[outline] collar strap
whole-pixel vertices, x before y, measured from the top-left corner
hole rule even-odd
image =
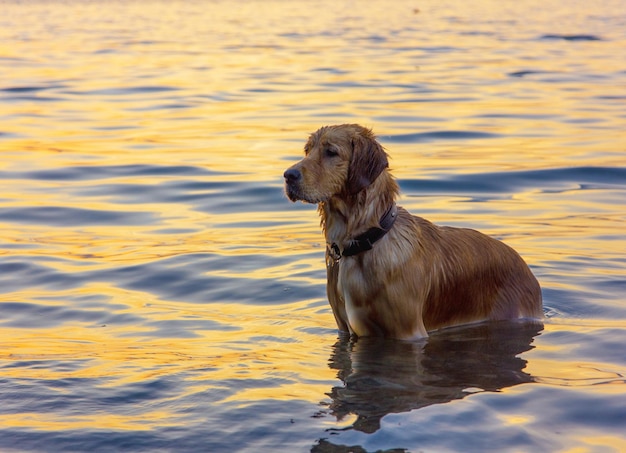
[[[342,252],[337,244],[333,242],[330,252],[337,260],[343,256],[353,256],[368,250],[372,249],[374,243],[381,239],[386,234],[390,231],[397,217],[397,207],[394,202],[381,218],[379,222],[380,227],[373,227],[354,238],[346,248]]]

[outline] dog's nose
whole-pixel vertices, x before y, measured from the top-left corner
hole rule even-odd
[[[299,181],[301,179],[302,175],[300,171],[296,169],[290,168],[290,169],[286,170],[284,174],[284,177],[287,183],[291,183]]]

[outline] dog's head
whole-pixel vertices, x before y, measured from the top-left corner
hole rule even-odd
[[[301,200],[312,203],[324,202],[335,196],[347,196],[354,195],[370,185],[388,166],[387,155],[370,130],[355,124],[340,125],[323,127],[311,135],[305,146],[305,157],[285,171],[284,175],[287,195],[291,201]]]

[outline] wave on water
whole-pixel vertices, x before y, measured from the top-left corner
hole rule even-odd
[[[499,137],[499,135],[491,133],[473,131],[453,130],[444,130],[440,131],[434,131],[415,133],[390,135],[380,136],[381,141],[392,143],[419,143],[440,140],[459,140],[482,139]]]
[[[602,38],[595,35],[587,34],[545,34],[540,37],[541,40],[555,40],[576,41],[602,41]]]
[[[56,226],[118,225],[143,225],[153,223],[156,219],[151,213],[139,212],[128,212],[74,208],[58,206],[42,206],[38,207],[30,207],[0,208],[0,221],[23,223],[31,223]]]
[[[446,175],[435,179],[402,179],[398,181],[406,193],[513,193],[530,188],[546,191],[562,188],[568,190],[573,188],[582,189],[587,189],[612,186],[626,187],[626,168],[592,167],[573,167],[569,168],[560,168],[536,170],[482,173]]]
[[[24,172],[16,172],[0,171],[0,179],[21,179],[73,181],[106,179],[139,176],[188,176],[213,175],[217,173],[207,169],[195,166],[181,166],[161,165],[139,164],[132,164],[128,165],[113,165],[87,166],[83,165],[75,166],[70,166],[52,169],[46,169]]]

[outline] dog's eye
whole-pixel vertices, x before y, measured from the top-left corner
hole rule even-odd
[[[337,149],[331,147],[325,149],[325,155],[330,158],[338,156],[338,152]]]

